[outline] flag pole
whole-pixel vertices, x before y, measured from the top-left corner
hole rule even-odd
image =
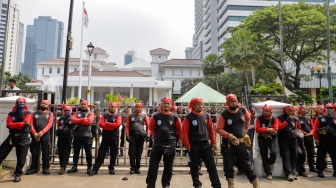
[[[82,97],[82,93],[81,95],[82,87],[82,71],[83,71],[82,69],[83,65],[82,54],[83,38],[83,33],[84,17],[84,13],[85,3],[83,0],[82,20],[81,29],[81,35],[80,52],[80,58],[79,75],[79,80],[78,91],[78,95],[79,101]]]

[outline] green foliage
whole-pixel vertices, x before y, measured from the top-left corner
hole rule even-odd
[[[251,70],[251,66],[257,66],[261,64],[262,62],[262,58],[261,54],[258,53],[258,49],[259,43],[257,43],[257,35],[246,29],[237,29],[239,30],[235,30],[232,34],[232,37],[226,40],[222,47],[221,47],[224,53],[224,57],[226,62],[226,65],[231,68],[234,68],[238,70],[245,70],[243,71]]]
[[[320,90],[320,94],[318,95],[317,96],[316,100],[322,102],[324,104],[328,103],[329,101],[329,92],[328,88],[322,87]],[[332,86],[332,91],[334,99],[336,96],[336,86]],[[335,102],[335,99],[334,100]]]
[[[66,104],[77,104],[79,102],[79,98],[77,97],[73,97],[75,98],[70,98],[66,99]]]
[[[183,80],[181,83],[181,94],[180,94],[181,96],[187,92],[195,86],[200,82],[203,80],[201,79],[185,79],[187,80]],[[180,97],[176,98],[177,99]],[[174,95],[173,96],[174,98]]]
[[[106,96],[106,101],[109,102],[113,102],[118,103],[118,100],[117,95],[116,95],[112,93],[113,94],[106,94],[105,98]]]
[[[261,83],[258,83],[254,86],[251,87],[251,94],[254,95],[282,95],[284,94],[284,90],[280,83],[278,83],[270,82],[265,84]]]
[[[320,58],[325,59],[325,49],[327,48],[326,41],[326,5],[306,3],[301,0],[299,3],[289,4],[282,5],[282,15],[284,60],[289,62],[290,65],[284,70],[285,76],[286,87],[292,91],[296,88],[300,88],[300,80],[308,76],[300,74],[301,66],[304,66],[308,62],[320,62]],[[258,47],[258,53],[262,54],[263,62],[267,67],[276,71],[281,80],[281,71],[279,50],[280,46],[279,33],[279,27],[278,6],[271,6],[255,12],[243,21],[243,24],[233,29],[233,31],[244,29],[250,30],[254,34],[257,36],[257,40],[260,45]],[[331,36],[334,36],[336,32],[336,16],[330,16],[330,26]],[[336,6],[330,6],[330,15],[335,15],[336,11]],[[332,50],[335,50],[336,39],[335,37],[331,37]]]
[[[300,90],[294,90],[291,92],[295,93],[289,96],[289,100],[295,105],[303,104],[308,105],[312,104],[313,102],[313,97],[307,94],[307,92]]]
[[[140,102],[142,101],[138,99],[133,97],[129,98],[130,97],[125,97],[119,94],[115,94],[111,93],[113,94],[106,94],[106,100],[105,100],[107,103],[114,102],[119,105],[133,105],[133,103],[138,102],[142,103]]]
[[[28,74],[24,74],[21,72],[17,75],[12,76],[10,72],[5,72],[4,75],[4,81],[5,85],[3,85],[3,88],[5,88],[9,86],[5,84],[7,84],[9,79],[12,78],[14,78],[16,81],[16,86],[22,90],[36,90],[36,87],[28,86],[25,84],[31,82],[31,79]]]
[[[219,92],[225,95],[229,94],[230,93],[234,93],[238,95],[243,92],[243,87],[246,86],[246,81],[245,83],[244,75],[239,72],[235,71],[233,72],[224,72],[219,75],[218,80],[218,84],[221,86]],[[216,83],[208,77],[204,76],[202,82],[210,87],[214,89],[216,88]]]
[[[172,98],[173,102],[175,101],[183,95],[178,95],[174,94],[173,96],[172,94]]]
[[[203,74],[214,82],[216,83],[216,90],[219,91],[220,89],[218,82],[219,77],[220,75],[224,70],[224,65],[221,58],[215,54],[208,54],[205,58],[203,62],[202,69],[203,67]]]
[[[130,98],[124,97],[122,100],[122,105],[135,105],[133,103],[137,102],[141,102],[142,101],[138,100],[135,98],[134,97]]]

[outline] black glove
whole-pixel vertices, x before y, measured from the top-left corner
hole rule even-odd
[[[22,128],[23,132],[28,133],[30,133],[30,129],[31,130],[30,124],[29,124],[25,122],[24,121],[24,126]]]
[[[131,142],[131,137],[130,136],[126,136],[126,140],[127,142]]]

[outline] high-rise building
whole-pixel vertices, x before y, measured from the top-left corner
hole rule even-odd
[[[220,47],[224,42],[226,38],[230,37],[230,33],[228,31],[232,28],[239,25],[241,21],[248,17],[253,11],[257,10],[262,9],[267,6],[277,5],[279,0],[195,0],[194,7],[195,5],[195,32],[193,36],[193,45],[194,49],[192,55],[193,59],[198,59],[203,60],[207,55],[211,53],[219,55],[220,51]],[[282,4],[285,4],[298,2],[301,0],[282,0]],[[325,3],[325,0],[308,0],[305,2],[314,3]],[[333,0],[329,2],[334,2]]]
[[[124,56],[124,65],[126,65],[132,63],[134,61],[139,59],[136,51],[132,50],[130,51],[128,51]]]
[[[20,12],[17,3],[11,3],[10,6],[9,13],[8,10],[8,0],[0,0],[1,9],[0,14],[1,17],[0,22],[0,64],[2,64],[4,54],[5,54],[5,58],[4,71],[9,72],[13,75],[16,73],[16,64],[21,62],[17,60],[17,58],[20,52],[16,51],[20,48],[22,49],[22,45],[21,47],[18,46],[20,42],[18,38],[19,36],[19,20]],[[7,24],[8,22],[7,39],[6,47],[6,49],[4,45],[5,43],[5,38],[6,22]],[[8,13],[8,21],[7,23],[7,11]],[[4,53],[4,49],[6,50]]]
[[[40,16],[34,19],[34,25],[27,25],[26,38],[25,49],[24,62],[23,67],[21,71],[27,74],[32,78],[37,78],[37,69],[36,65],[37,63],[45,60],[57,58],[61,58],[63,38],[64,26],[63,22],[56,20],[49,16]]]
[[[186,47],[185,54],[185,59],[192,59],[192,53],[194,49],[194,47]]]
[[[16,66],[15,70],[15,74],[19,74],[19,72],[21,72],[22,61],[23,45],[24,29],[24,24],[20,22],[19,25],[18,34],[17,51]]]

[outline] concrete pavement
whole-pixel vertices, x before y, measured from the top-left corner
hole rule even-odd
[[[138,175],[134,174],[130,175],[128,166],[117,166],[115,175],[108,174],[107,167],[102,167],[97,175],[92,176],[88,176],[84,166],[80,168],[78,173],[70,174],[58,175],[58,167],[56,166],[51,168],[51,175],[44,175],[40,173],[31,175],[23,175],[21,183],[12,183],[13,178],[9,174],[0,180],[0,187],[4,188],[75,188],[79,187],[84,188],[145,188],[146,184],[145,182],[147,171],[147,167],[142,167],[142,173]],[[298,180],[293,182],[289,182],[280,177],[276,177],[271,181],[267,180],[264,178],[260,178],[262,188],[270,188],[275,187],[280,188],[284,188],[288,187],[293,188],[336,188],[336,177],[332,177],[332,172],[325,172],[326,178],[318,178],[315,173],[308,172],[309,177],[307,178],[298,177]],[[188,173],[189,169],[188,167],[174,167],[175,174],[172,179],[170,188],[193,188],[191,177]],[[244,175],[235,176],[235,188],[247,188],[252,186]],[[204,175],[199,177],[203,184],[202,188],[211,188],[210,180],[205,168],[202,169]],[[220,179],[223,188],[228,187],[222,170],[222,166],[218,166],[218,170]],[[160,166],[157,183],[157,187],[162,187],[160,182],[162,173],[162,169]],[[122,180],[123,177],[128,177],[127,181]]]

